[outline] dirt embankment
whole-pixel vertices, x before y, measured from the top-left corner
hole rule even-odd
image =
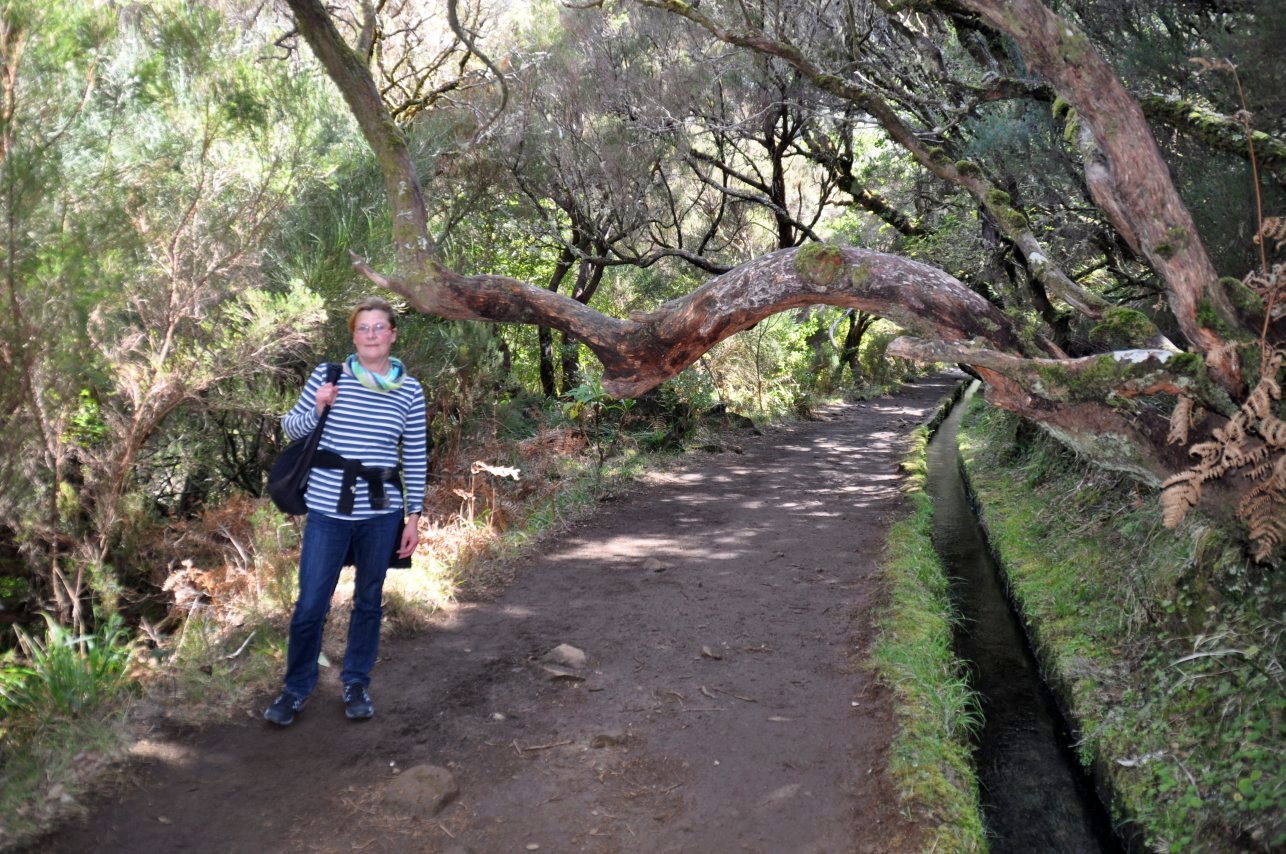
[[[41,841],[33,850],[61,852],[213,851],[602,852],[826,852],[915,850],[916,830],[901,817],[883,766],[893,724],[889,696],[861,666],[880,592],[876,578],[888,526],[900,508],[898,464],[911,429],[928,415],[954,382],[942,377],[908,386],[894,397],[828,409],[819,420],[769,430],[723,453],[696,456],[676,470],[650,477],[573,530],[542,544],[516,567],[514,583],[494,600],[458,606],[420,636],[386,643],[372,685],[377,717],[362,724],[345,720],[332,668],[295,724],[282,731],[259,720],[259,705],[242,719],[198,732],[158,732],[135,750],[142,763],[129,786],[102,796],[86,818]],[[410,817],[390,799],[390,786],[409,770],[426,764],[449,770],[460,793],[437,814]],[[584,652],[585,661],[550,662],[545,655],[563,643]],[[328,631],[343,631],[344,615],[334,615]]]

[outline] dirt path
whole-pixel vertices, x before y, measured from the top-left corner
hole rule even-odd
[[[655,476],[521,563],[515,583],[494,601],[460,606],[425,634],[386,644],[372,687],[378,716],[360,725],[344,719],[332,668],[295,726],[280,731],[258,720],[258,706],[241,721],[193,733],[158,735],[139,752],[152,757],[133,777],[137,785],[101,799],[88,817],[36,847],[53,852],[218,851],[524,852],[849,852],[914,850],[915,830],[899,816],[883,762],[892,726],[889,697],[861,667],[887,527],[900,506],[898,465],[909,433],[947,393],[953,380],[942,377],[908,386],[896,397],[829,409],[822,419],[743,440],[741,450],[695,457],[681,469]],[[384,790],[400,770],[426,764],[449,768],[461,794],[435,818],[399,818],[385,806]],[[588,660],[578,678],[558,678],[542,667],[541,656],[564,642],[583,650]]]

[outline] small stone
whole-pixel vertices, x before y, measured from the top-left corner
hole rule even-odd
[[[586,655],[582,650],[569,644],[563,643],[552,649],[543,656],[543,660],[550,663],[578,669],[584,668],[586,661]]]
[[[628,741],[628,734],[618,730],[614,730],[597,734],[591,739],[590,746],[596,749],[614,746],[620,746],[624,744]]]
[[[458,784],[451,772],[442,767],[430,765],[420,765],[411,768],[393,778],[384,790],[384,804],[391,812],[424,818],[435,816],[460,794]]]
[[[543,665],[542,669],[548,674],[550,679],[554,681],[568,681],[577,682],[584,681],[585,677],[573,670],[568,668],[551,665]]]
[[[644,570],[657,573],[662,572],[669,568],[668,565],[654,557],[649,557],[644,560],[641,565]]]
[[[780,805],[796,797],[801,789],[801,785],[797,783],[782,786],[765,796],[762,801],[762,805],[769,806]]]

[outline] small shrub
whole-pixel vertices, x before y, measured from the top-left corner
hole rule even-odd
[[[124,674],[132,649],[120,615],[113,614],[94,634],[77,636],[43,613],[47,625],[44,638],[38,638],[15,626],[19,649],[8,653],[9,660],[0,672],[0,712],[7,721],[38,725],[51,719],[79,717],[92,714],[102,705],[118,697],[125,683]]]

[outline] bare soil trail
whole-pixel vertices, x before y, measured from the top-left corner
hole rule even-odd
[[[902,507],[899,465],[911,430],[931,414],[959,378],[945,375],[908,385],[895,396],[827,409],[816,419],[741,438],[737,449],[694,456],[672,471],[651,475],[571,530],[542,543],[517,565],[512,584],[490,601],[460,604],[422,634],[385,643],[372,685],[377,717],[361,724],[345,720],[334,668],[324,669],[322,684],[293,726],[280,730],[257,718],[268,695],[242,719],[196,732],[154,732],[127,784],[99,797],[87,816],[34,846],[44,852],[546,852],[878,852],[916,850],[917,828],[900,816],[884,762],[893,727],[890,696],[862,666],[882,593],[878,577],[888,526]],[[458,781],[459,796],[435,816],[401,817],[385,798],[387,788],[404,770],[423,765],[445,766]],[[584,651],[584,667],[548,670],[545,654],[562,643]]]

